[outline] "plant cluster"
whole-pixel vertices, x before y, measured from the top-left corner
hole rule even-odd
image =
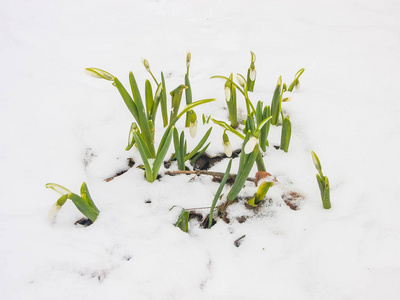
[[[192,91],[189,76],[191,57],[190,51],[186,57],[186,71],[184,82],[170,92],[171,99],[167,102],[167,91],[163,71],[158,81],[154,75],[147,60],[143,60],[143,65],[152,78],[155,84],[154,90],[150,80],[146,80],[144,85],[145,91],[143,99],[133,73],[129,73],[130,94],[117,77],[106,71],[96,68],[86,68],[91,75],[111,82],[115,86],[133,117],[133,121],[130,128],[126,150],[137,149],[143,162],[145,177],[148,182],[154,182],[159,176],[159,171],[173,139],[174,153],[173,157],[177,162],[178,170],[184,171],[189,168],[185,165],[188,160],[192,166],[198,158],[205,153],[210,142],[206,144],[212,130],[211,126],[193,150],[188,153],[187,142],[183,129],[179,134],[176,124],[181,117],[185,116],[185,127],[189,128],[190,136],[195,137],[198,125],[197,116],[194,110],[197,106],[211,102],[216,99],[203,99],[192,102]],[[209,124],[210,119],[215,124],[223,128],[223,148],[227,157],[232,157],[232,150],[228,134],[232,134],[243,141],[239,156],[239,167],[237,173],[233,176],[234,181],[222,205],[218,206],[218,213],[224,213],[229,205],[237,198],[245,183],[255,163],[259,172],[266,172],[263,154],[269,146],[268,137],[271,126],[281,127],[281,138],[280,149],[288,153],[291,135],[291,123],[288,115],[284,115],[281,104],[292,99],[288,94],[300,85],[299,78],[305,70],[301,68],[295,75],[294,79],[288,88],[280,76],[274,91],[270,105],[266,105],[260,100],[254,105],[250,98],[250,94],[254,91],[256,79],[255,54],[251,51],[251,61],[247,73],[247,78],[240,74],[235,75],[237,83],[233,80],[233,72],[228,77],[219,75],[210,77],[225,80],[224,93],[229,115],[229,124],[224,121],[215,119],[210,116],[202,116],[203,125]],[[52,219],[67,199],[71,200],[84,215],[93,222],[97,219],[99,212],[88,192],[87,186],[84,182],[81,189],[81,196],[76,195],[60,185],[50,183],[45,186],[51,188],[63,195],[52,208]],[[320,162],[316,154],[312,152],[313,161],[318,171],[317,178],[324,208],[330,208],[329,191],[329,183],[327,177],[322,174]],[[209,228],[213,225],[217,202],[228,179],[233,177],[230,173],[232,162],[231,158],[212,202],[205,227]],[[254,196],[247,200],[248,207],[257,207],[263,202],[269,189],[273,186],[274,182],[263,180]],[[237,106],[238,94],[242,94],[246,107],[247,116],[243,124],[239,122]],[[184,231],[188,231],[189,212],[183,209],[175,225]],[[161,132],[160,143],[156,146],[156,117],[159,109],[161,110],[162,126],[157,127]],[[186,105],[180,110],[183,95],[185,95]]]

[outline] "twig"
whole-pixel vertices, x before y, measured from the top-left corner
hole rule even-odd
[[[237,247],[239,247],[241,243],[241,240],[246,236],[244,235],[234,241],[234,245]]]
[[[176,175],[184,174],[189,175],[194,174],[198,176],[203,175],[213,176],[215,179],[222,180],[224,173],[220,172],[214,172],[202,170],[192,171],[185,171],[181,170],[183,171],[167,171],[166,170],[165,175],[175,176]],[[234,181],[236,177],[236,174],[230,174],[228,178],[228,181]],[[247,178],[247,181],[255,182],[255,180],[256,179],[248,177],[250,178]]]

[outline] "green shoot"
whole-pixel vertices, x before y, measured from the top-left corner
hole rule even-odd
[[[189,212],[184,209],[183,209],[175,225],[176,227],[180,228],[183,232],[188,233],[188,229]]]
[[[273,182],[263,182],[258,188],[257,192],[256,192],[255,196],[247,201],[248,204],[253,207],[257,207],[262,201],[265,197],[269,189],[269,188],[273,186]]]
[[[229,163],[226,170],[222,180],[216,193],[213,200],[210,211],[209,215],[209,219],[208,228],[211,228],[213,219],[213,215],[214,211],[217,201],[220,196],[222,192],[222,190],[228,178],[232,163],[232,159],[230,159]]]
[[[291,123],[289,119],[289,116],[287,116],[283,121],[282,127],[281,138],[281,143],[280,147],[283,151],[288,152],[291,135]]]
[[[312,159],[315,166],[318,172],[316,176],[319,188],[320,188],[320,192],[323,205],[324,209],[329,209],[331,208],[330,195],[330,190],[329,181],[327,177],[323,175],[322,170],[321,164],[319,159],[315,152],[311,151]]]
[[[271,104],[271,113],[272,117],[271,124],[274,125],[278,125],[280,112],[281,112],[281,96],[282,88],[281,90],[282,82],[282,77],[280,76],[277,82],[277,83],[273,96]]]
[[[85,182],[82,183],[81,190],[81,197],[73,193],[69,190],[62,186],[54,183],[50,183],[46,184],[46,188],[50,188],[62,195],[58,200],[53,206],[49,213],[49,217],[53,220],[58,212],[65,203],[68,198],[73,202],[80,212],[93,222],[96,220],[99,214],[99,210],[94,203],[90,195],[89,191]]]

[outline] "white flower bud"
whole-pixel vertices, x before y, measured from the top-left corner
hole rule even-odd
[[[149,73],[151,72],[149,63],[148,62],[146,59],[142,59],[144,60],[142,61],[145,68]]]
[[[197,133],[197,126],[198,122],[197,119],[194,123],[190,122],[189,125],[189,131],[192,138],[195,138]]]
[[[255,69],[250,69],[249,76],[249,77],[251,81],[255,81],[256,77],[256,69],[254,68]]]
[[[98,78],[100,78],[105,79],[110,81],[114,81],[114,76],[111,74],[103,70],[96,68],[86,68],[86,73],[93,77]]]
[[[237,74],[236,78],[239,84],[240,84],[244,89],[246,85],[246,81],[242,75],[238,74]]]
[[[229,139],[226,133],[224,133],[223,136],[223,143],[224,151],[227,157],[231,157],[232,155],[232,147],[230,143]]]
[[[257,143],[258,143],[258,139],[256,137],[252,136],[248,141],[245,146],[244,149],[245,154],[247,154],[251,153],[254,149]]]
[[[59,206],[57,202],[53,204],[48,213],[48,216],[50,220],[54,220],[59,211],[60,211],[61,207],[60,204]]]
[[[225,86],[225,98],[227,102],[229,102],[231,98],[231,90],[229,86]]]

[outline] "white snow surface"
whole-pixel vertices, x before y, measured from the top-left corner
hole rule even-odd
[[[392,0],[278,1],[181,0],[49,1],[3,0],[0,15],[1,66],[0,111],[0,180],[0,292],[2,299],[398,299],[400,292],[400,192],[399,187],[400,83],[400,2]],[[204,175],[191,181],[192,176],[163,176],[159,182],[147,183],[137,166],[110,182],[103,180],[126,167],[126,158],[133,157],[138,165],[141,160],[136,149],[124,151],[132,118],[115,88],[109,82],[88,77],[83,68],[97,67],[108,71],[128,85],[128,72],[132,70],[143,92],[145,79],[151,79],[140,61],[146,57],[155,76],[165,72],[168,92],[183,82],[187,49],[193,53],[190,74],[194,100],[215,97],[217,102],[198,107],[196,111],[228,122],[222,79],[209,79],[212,75],[247,74],[252,50],[256,55],[257,78],[252,100],[270,103],[277,79],[281,74],[285,83],[290,83],[296,71],[304,67],[300,90],[293,92],[293,100],[282,105],[292,122],[292,140],[288,154],[270,147],[264,157],[267,170],[281,182],[268,191],[271,202],[254,215],[240,203],[230,206],[231,224],[219,220],[209,231],[191,221],[189,235],[174,227],[181,208],[209,207],[219,185]],[[63,206],[54,224],[48,220],[47,213],[59,195],[45,188],[47,182],[58,183],[77,193],[84,180],[100,212],[97,222],[86,228],[73,225],[82,215],[70,201]],[[332,210],[323,210],[310,153],[311,149],[317,153],[331,184]],[[293,212],[281,199],[282,188],[297,191],[306,196],[299,210]],[[222,152],[222,129],[214,126],[209,153]],[[271,128],[271,143],[279,143],[279,130]],[[241,195],[251,195],[257,189],[249,182]],[[214,166],[214,171],[225,171],[228,160]],[[229,135],[234,148],[240,147],[240,139]],[[233,216],[252,216],[241,225]],[[200,120],[198,137],[208,129]],[[243,99],[238,95],[239,106],[245,111]],[[238,162],[235,158],[231,172],[237,171]],[[233,242],[244,235],[239,248]],[[163,132],[158,119],[157,133]],[[189,137],[189,148],[195,144]]]

